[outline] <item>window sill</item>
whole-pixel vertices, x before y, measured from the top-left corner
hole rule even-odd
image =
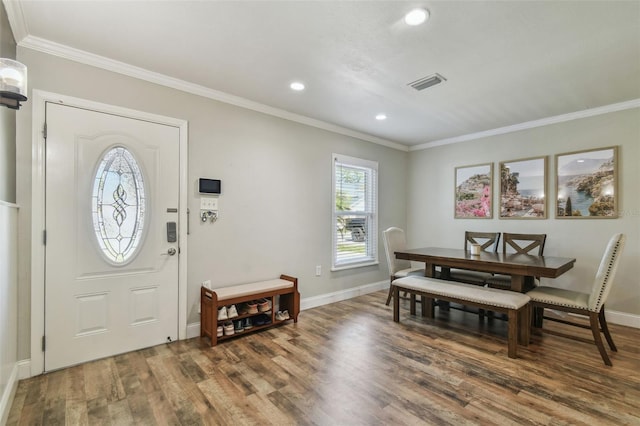
[[[340,271],[352,269],[363,267],[379,265],[379,261],[369,261],[371,262],[362,263],[358,263],[348,264],[334,267],[330,268],[331,272],[335,272]]]

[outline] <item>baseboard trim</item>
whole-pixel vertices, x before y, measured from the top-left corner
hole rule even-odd
[[[389,288],[389,281],[382,281],[376,283],[368,284],[361,286],[347,289],[312,297],[300,299],[301,310],[310,309],[328,304],[350,299],[362,295]],[[187,324],[187,338],[191,338],[200,336],[200,322]]]
[[[370,293],[389,288],[389,282],[385,280],[380,282],[368,284],[353,288],[346,289],[334,292],[301,299],[301,310],[309,309],[337,302],[346,300]]]
[[[201,336],[200,335],[200,322],[196,322],[198,323],[192,323],[187,325],[186,338],[188,339]]]
[[[3,391],[2,397],[0,400],[0,425],[5,425],[7,422],[9,414],[12,404],[17,388],[19,379],[18,378],[18,369],[19,371],[18,363],[15,363],[14,365],[6,386]]]
[[[607,322],[611,324],[621,325],[630,327],[635,328],[640,328],[640,315],[636,315],[623,312],[606,310],[606,314]]]

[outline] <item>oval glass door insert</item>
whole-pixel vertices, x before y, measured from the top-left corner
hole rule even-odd
[[[118,146],[108,149],[103,155],[95,174],[92,195],[92,211],[94,231],[101,251],[105,258],[112,264],[123,265],[131,261],[142,243],[146,212],[145,184],[141,168],[135,158],[129,150],[122,146]]]

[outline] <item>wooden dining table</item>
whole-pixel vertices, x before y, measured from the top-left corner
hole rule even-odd
[[[441,266],[441,278],[446,279],[450,268],[456,268],[511,276],[511,285],[510,290],[520,292],[526,292],[534,287],[535,277],[556,278],[572,268],[577,259],[571,258],[533,255],[527,254],[507,254],[482,251],[479,255],[474,255],[463,249],[457,249],[434,247],[408,249],[395,252],[396,258],[425,263],[425,276],[435,277],[436,266]]]

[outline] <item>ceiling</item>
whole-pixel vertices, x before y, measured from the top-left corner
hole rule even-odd
[[[388,141],[417,149],[496,129],[623,102],[640,99],[640,1],[184,1],[26,1],[4,0],[17,44],[91,62],[125,64],[138,75],[149,74],[207,95],[284,116],[312,119],[352,131],[374,141]],[[426,7],[432,15],[424,25],[412,28],[403,23],[403,15],[416,6]],[[420,92],[407,84],[434,73],[442,74],[447,81]],[[296,79],[307,86],[303,92],[290,91],[289,84]],[[374,117],[383,112],[389,118],[380,122]]]

